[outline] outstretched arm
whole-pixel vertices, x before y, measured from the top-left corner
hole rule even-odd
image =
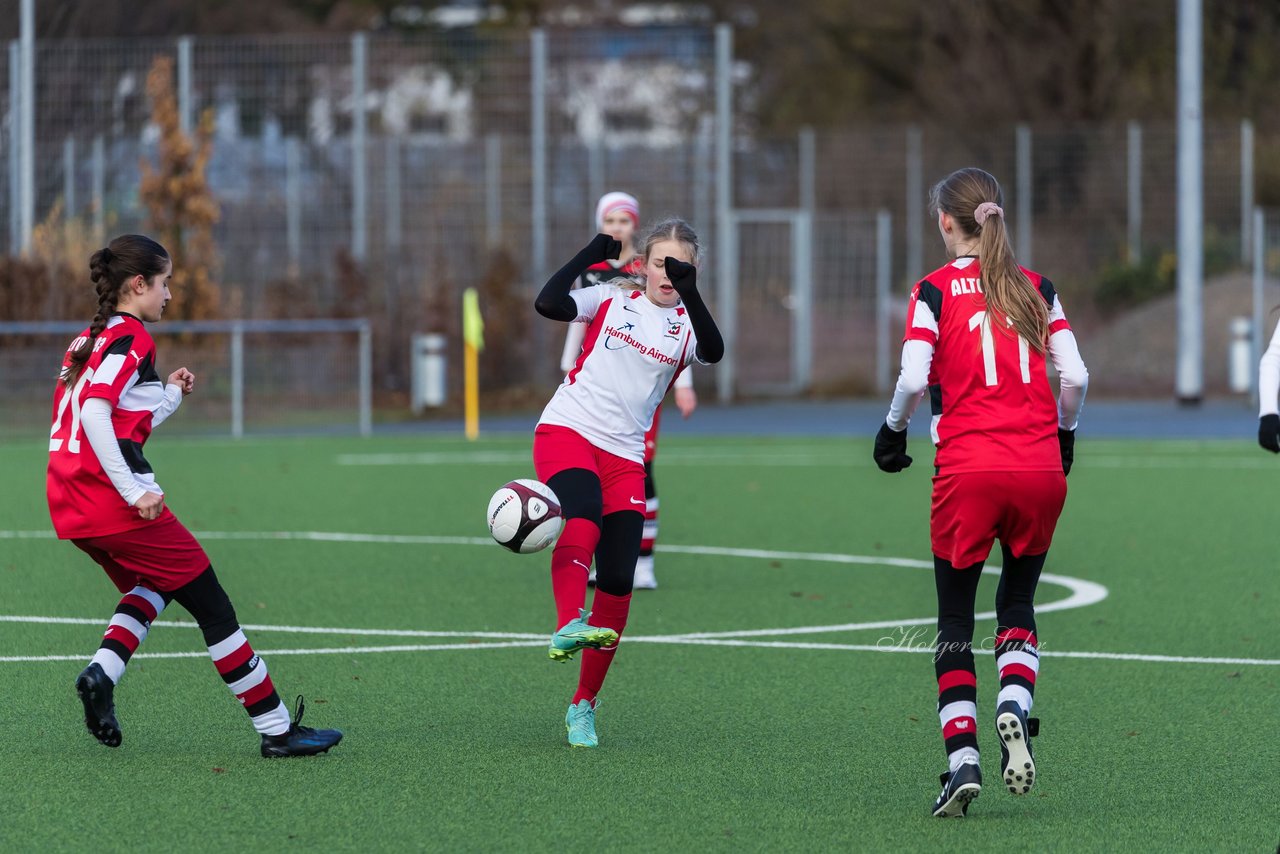
[[[666,256],[663,263],[666,274],[672,285],[681,298],[688,313],[693,330],[697,338],[696,356],[699,361],[705,364],[713,364],[720,361],[724,354],[724,342],[716,324],[696,287],[696,266]]]
[[[535,300],[535,307],[538,313],[546,318],[570,323],[578,317],[578,306],[570,295],[573,284],[588,267],[606,260],[618,258],[621,252],[621,243],[605,234],[597,234],[592,241],[548,280]]]

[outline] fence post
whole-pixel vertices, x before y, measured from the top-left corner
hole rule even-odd
[[[1032,133],[1029,125],[1022,123],[1016,127],[1016,167],[1017,201],[1016,254],[1019,265],[1029,267],[1033,265],[1032,250],[1033,243],[1032,238],[1033,217]]]
[[[180,128],[184,134],[190,134],[193,127],[192,58],[193,38],[189,36],[183,36],[178,39],[177,47],[178,65],[178,101]]]
[[[546,32],[539,27],[531,31],[531,105],[532,229],[532,272],[535,283],[540,283],[547,278],[547,141],[546,118],[547,42]]]
[[[401,141],[395,136],[389,136],[385,138],[384,167],[386,206],[386,248],[393,259],[398,258],[402,245],[402,200],[400,183],[401,177],[400,159],[401,153]]]
[[[729,24],[717,24],[716,29],[716,197],[716,228],[719,239],[720,256],[717,263],[717,314],[723,318],[721,326],[725,344],[725,355],[717,368],[717,388],[719,402],[724,403],[731,401],[734,393],[736,360],[737,316],[736,250],[733,218],[732,127],[733,116],[732,89],[733,32]]]
[[[702,114],[694,142],[692,170],[693,200],[693,224],[695,229],[708,230],[711,219],[711,153],[715,119],[710,115]]]
[[[19,42],[13,39],[8,45],[9,69],[8,156],[9,178],[9,211],[10,227],[9,246],[10,254],[17,255],[21,249],[21,193],[20,189],[21,177],[21,58]]]
[[[891,262],[892,248],[891,215],[888,210],[880,209],[876,217],[876,308],[876,388],[881,393],[888,392],[891,375],[891,363],[889,326],[891,314]]]
[[[1256,207],[1252,212],[1252,340],[1253,362],[1252,385],[1254,402],[1259,402],[1259,363],[1263,352],[1265,336],[1265,308],[1264,304],[1265,266],[1267,235],[1265,228],[1265,215],[1262,207]]]
[[[64,222],[69,227],[72,219],[76,214],[76,196],[75,179],[76,175],[75,148],[74,136],[69,134],[64,138],[63,151],[63,170],[64,186],[63,191],[64,213]]]
[[[359,331],[359,353],[358,357],[359,383],[359,431],[361,436],[367,437],[372,434],[372,338],[370,322],[366,319],[362,321]]]
[[[357,262],[364,262],[367,252],[367,187],[366,160],[367,130],[365,109],[367,64],[367,33],[357,32],[351,36],[353,87],[352,179],[352,255]]]
[[[1142,257],[1142,171],[1143,165],[1142,142],[1142,126],[1136,121],[1129,121],[1127,129],[1127,186],[1128,232],[1128,260],[1131,265],[1139,265]]]
[[[905,236],[908,282],[914,283],[923,277],[923,258],[922,231],[925,215],[924,209],[922,131],[919,126],[914,125],[907,128],[906,141],[906,200],[905,211],[906,227]]]
[[[302,252],[301,201],[301,145],[298,138],[290,136],[285,141],[285,187],[286,221],[288,255],[291,268],[295,274],[300,266]]]
[[[1203,327],[1203,175],[1202,0],[1178,0],[1177,11],[1178,140],[1177,145],[1177,327],[1176,396],[1180,403],[1199,405],[1204,394]]]
[[[105,145],[103,136],[98,134],[93,139],[92,158],[93,230],[96,245],[103,245],[105,240]]]
[[[792,361],[794,390],[799,392],[807,391],[812,384],[814,354],[813,315],[813,216],[810,210],[801,210],[793,220],[792,238],[794,305],[792,335]]]
[[[606,174],[606,153],[603,133],[587,143],[588,167],[588,202],[585,207],[590,218],[589,233],[593,233],[599,228],[594,216],[595,202],[605,194]]]
[[[235,322],[232,327],[230,342],[231,400],[232,423],[231,428],[232,437],[236,439],[244,438],[244,330],[241,323]]]
[[[501,157],[502,147],[501,137],[497,132],[487,134],[485,142],[485,205],[487,241],[490,247],[499,246],[503,240],[501,179],[502,171]]]
[[[21,84],[20,89],[20,164],[20,248],[24,254],[30,249],[35,217],[35,73],[34,0],[21,0],[20,47]]]
[[[1251,241],[1254,237],[1252,230],[1254,215],[1254,129],[1251,120],[1243,119],[1241,126],[1241,261],[1248,264],[1251,257]]]

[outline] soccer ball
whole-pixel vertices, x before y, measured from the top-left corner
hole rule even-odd
[[[519,479],[510,482],[498,489],[489,502],[487,516],[489,531],[497,543],[514,552],[528,554],[540,551],[555,541],[564,526],[560,504],[554,492],[542,482],[530,479]]]

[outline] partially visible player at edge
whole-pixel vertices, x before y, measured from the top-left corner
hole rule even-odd
[[[639,225],[639,202],[630,194],[614,191],[601,196],[596,207],[596,229],[620,242],[622,249],[618,259],[609,259],[589,267],[580,277],[581,287],[588,287],[610,281],[634,282],[637,287],[644,288],[644,269],[641,256],[635,252],[635,232]],[[646,512],[640,555],[637,562],[633,585],[635,589],[657,589],[653,552],[657,537],[659,504],[653,472],[662,407],[658,406],[651,426],[645,437],[645,455],[644,459]],[[697,407],[697,395],[693,388],[692,367],[679,371],[674,386],[675,403],[684,418],[688,418]],[[572,370],[581,351],[587,323],[572,323],[568,327],[560,368],[564,373]],[[595,584],[594,568],[589,578],[589,584]]]
[[[90,325],[66,350],[54,395],[46,494],[57,537],[69,540],[100,565],[124,596],[116,608],[100,646],[75,683],[89,732],[105,746],[119,747],[123,737],[115,714],[114,689],[150,627],[173,599],[195,617],[219,675],[246,710],[260,738],[263,757],[303,756],[325,752],[341,740],[342,732],[301,727],[302,699],[292,721],[268,674],[266,663],[253,652],[237,621],[236,614],[200,544],[165,505],[165,497],[142,450],[152,430],[168,418],[194,389],[195,377],[186,367],[177,369],[163,386],[156,371],[156,348],[144,324],[158,322],[169,301],[172,263],[164,247],[143,235],[123,235],[92,255],[88,264],[99,307]]]
[[[1274,453],[1280,453],[1280,324],[1277,325],[1269,345],[1260,360],[1259,369],[1259,423],[1258,440],[1261,447]]]
[[[990,174],[971,167],[952,173],[933,188],[929,203],[952,261],[919,281],[911,294],[900,374],[888,416],[875,441],[874,459],[882,470],[895,473],[909,466],[905,436],[909,419],[927,388],[932,400],[932,437],[937,448],[930,523],[939,613],[935,663],[940,718],[949,767],[932,811],[936,817],[962,816],[982,788],[977,736],[976,677],[972,648],[976,592],[985,559],[998,538],[1004,558],[996,599],[996,659],[1000,688],[996,703],[996,730],[1001,746],[1001,776],[1012,794],[1029,792],[1036,775],[1029,739],[1038,731],[1038,721],[1028,717],[1039,666],[1033,598],[1066,494],[1066,479],[1073,461],[1075,432],[1089,376],[1051,281],[1016,264],[1006,231],[1000,186]],[[1061,379],[1056,403],[1046,374],[1046,353]]]
[[[597,698],[628,617],[635,570],[644,528],[644,439],[658,407],[679,371],[695,360],[707,365],[723,357],[723,340],[696,286],[697,236],[685,221],[667,220],[656,225],[643,243],[644,290],[602,284],[571,292],[572,282],[591,266],[621,255],[621,243],[602,233],[548,280],[534,304],[540,315],[554,320],[588,323],[584,344],[575,364],[542,413],[535,432],[533,455],[537,477],[557,493],[566,522],[552,553],[551,577],[559,627],[551,637],[549,658],[564,662],[583,649],[578,687],[565,716],[569,744],[579,747],[597,747],[595,712]],[[584,610],[589,565],[594,554],[598,581],[591,612]]]

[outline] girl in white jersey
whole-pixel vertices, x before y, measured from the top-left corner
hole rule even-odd
[[[552,553],[552,583],[558,617],[548,654],[552,660],[567,661],[584,649],[579,682],[565,718],[570,745],[597,747],[594,712],[598,695],[628,617],[633,580],[644,528],[644,439],[658,407],[680,371],[695,360],[710,365],[724,356],[723,340],[696,287],[697,236],[685,221],[668,219],[653,228],[644,242],[644,290],[602,284],[570,292],[573,283],[588,267],[619,256],[621,243],[601,233],[546,283],[535,303],[538,313],[553,320],[588,323],[581,354],[539,419],[533,449],[536,473],[558,496],[567,523]],[[598,583],[591,612],[583,611],[589,568],[594,555]]]
[[[618,259],[608,259],[590,267],[580,276],[581,287],[587,287],[608,282],[644,288],[644,259],[635,252],[635,233],[639,223],[638,200],[626,192],[615,191],[607,193],[598,200],[595,215],[598,232],[605,234],[620,242],[622,248]],[[634,589],[657,589],[653,552],[658,530],[659,503],[653,471],[661,413],[659,408],[645,437],[645,519],[641,547],[634,575]],[[687,368],[679,372],[674,387],[675,404],[684,418],[688,418],[697,407],[697,396],[693,387],[692,368]],[[571,371],[581,353],[587,327],[587,323],[570,323],[568,329],[560,366],[563,373]],[[595,585],[594,569],[587,580],[589,585]]]
[[[1278,324],[1268,347],[1261,359],[1259,367],[1259,394],[1260,416],[1258,440],[1261,447],[1274,453],[1280,453],[1280,324]]]

